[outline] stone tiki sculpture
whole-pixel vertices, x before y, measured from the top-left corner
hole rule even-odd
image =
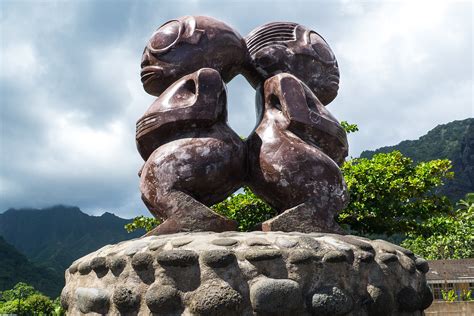
[[[334,216],[348,201],[346,186],[339,168],[347,154],[346,133],[325,107],[337,96],[339,77],[337,63],[328,45],[317,33],[295,23],[271,23],[258,28],[243,40],[233,29],[221,22],[208,17],[185,17],[165,23],[154,33],[143,54],[142,79],[145,90],[157,98],[137,123],[136,143],[145,163],[139,174],[143,201],[154,215],[164,221],[150,235],[106,246],[74,261],[65,273],[66,284],[61,294],[61,303],[68,315],[135,315],[252,316],[259,315],[304,316],[314,315],[355,316],[421,316],[434,299],[426,281],[428,262],[408,250],[385,241],[345,235],[334,221]],[[281,213],[262,224],[262,231],[248,232],[223,231],[236,229],[236,223],[213,212],[209,207],[245,184]],[[227,125],[226,93],[225,84],[237,74],[243,74],[257,90],[258,125],[245,143]]]
[[[348,147],[345,131],[324,106],[330,102],[337,96],[339,77],[337,62],[329,46],[317,33],[295,23],[278,22],[264,25],[251,32],[246,39],[255,72],[251,80],[257,88],[257,110],[261,118],[259,125],[248,139],[249,157],[249,172],[248,183],[254,192],[279,211],[280,215],[261,224],[263,230],[299,231],[304,232],[343,232],[334,220],[334,215],[345,207],[348,201],[348,196],[344,180],[337,164],[342,164],[347,155]]]
[[[317,33],[295,23],[269,23],[255,30],[244,40],[232,28],[212,18],[189,16],[167,22],[154,33],[143,53],[142,64],[142,80],[145,90],[158,98],[137,124],[137,148],[146,162],[141,173],[140,187],[143,201],[154,215],[165,222],[150,234],[157,234],[196,230],[222,231],[235,229],[235,223],[212,212],[209,206],[220,201],[246,182],[256,194],[282,213],[277,217],[262,224],[262,230],[342,232],[333,219],[334,215],[345,206],[348,200],[345,184],[338,166],[347,155],[347,142],[345,133],[339,123],[324,107],[337,96],[339,74],[335,57],[326,43]],[[226,124],[226,101],[224,84],[240,73],[257,89],[258,127],[244,144]]]
[[[136,141],[139,152],[146,162],[140,173],[140,186],[143,201],[153,215],[165,221],[149,234],[162,234],[183,231],[216,231],[235,230],[237,226],[235,222],[213,212],[209,207],[222,200],[241,186],[246,170],[246,148],[244,142],[227,126],[226,89],[224,84],[238,74],[248,58],[248,54],[243,39],[232,28],[217,20],[207,17],[188,17],[167,22],[154,33],[143,53],[141,75],[144,88],[149,93],[159,97],[137,123]]]

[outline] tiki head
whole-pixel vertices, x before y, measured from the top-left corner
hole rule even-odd
[[[141,118],[137,122],[136,139],[138,151],[146,161],[153,151],[161,145],[180,135],[186,135],[200,129],[207,128],[218,122],[226,122],[227,118],[226,99],[226,88],[219,74],[215,69],[207,68],[202,68],[197,71],[183,77],[176,81],[159,96]]]
[[[229,81],[240,72],[244,64],[248,63],[249,58],[244,39],[232,28],[226,24],[213,18],[201,16],[185,16],[165,23],[154,32],[144,50],[141,65],[141,79],[145,91],[152,95],[158,96],[174,82],[185,75],[192,73],[202,68],[212,68],[218,71],[225,82]]]
[[[255,71],[259,74],[261,80],[265,80],[279,73],[288,73],[295,76],[307,85],[324,105],[329,104],[337,95],[339,84],[339,71],[336,59],[332,51],[326,41],[316,32],[296,23],[284,22],[274,22],[259,27],[254,30],[245,38]]]

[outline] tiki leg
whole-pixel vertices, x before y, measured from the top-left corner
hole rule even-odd
[[[208,207],[196,200],[186,193],[178,191],[173,191],[167,194],[159,196],[155,208],[152,203],[144,202],[154,215],[165,219],[166,220],[146,235],[158,235],[192,231],[210,231],[219,232],[237,230],[237,223],[214,212]]]
[[[316,232],[346,234],[339,225],[335,222],[334,218],[335,212],[328,212],[328,208],[321,208],[318,204],[313,201],[308,201],[287,210],[275,217],[262,223],[262,231],[278,231],[291,232],[295,231],[307,233]]]

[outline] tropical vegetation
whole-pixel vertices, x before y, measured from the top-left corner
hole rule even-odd
[[[65,314],[65,313],[60,304],[59,298],[54,300],[52,300],[37,290],[32,286],[23,282],[19,282],[12,289],[0,291],[0,314],[15,314],[20,316],[25,315],[45,316],[48,315],[60,316]]]

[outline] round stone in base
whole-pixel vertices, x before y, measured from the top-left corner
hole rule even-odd
[[[208,232],[195,232],[139,238],[104,247],[75,261],[66,272],[66,285],[62,292],[61,301],[68,314],[75,315],[87,314],[158,315],[384,315],[420,315],[431,304],[432,296],[424,278],[428,268],[426,261],[417,257],[410,251],[382,240],[372,240],[350,235],[270,232],[251,232],[247,233],[231,232],[218,233]]]

